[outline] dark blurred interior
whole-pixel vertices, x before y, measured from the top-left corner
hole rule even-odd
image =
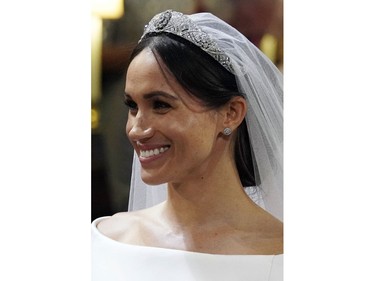
[[[124,76],[130,53],[142,34],[143,27],[155,14],[168,9],[172,9],[188,14],[198,12],[208,11],[223,19],[238,29],[263,51],[282,71],[283,61],[283,0],[162,0],[125,0],[124,5],[124,13],[117,19],[101,18],[102,27],[99,56],[100,64],[100,74],[99,78],[92,76],[96,81],[99,88],[92,100],[92,202],[92,220],[98,217],[111,215],[116,212],[127,211],[133,150],[125,135],[125,125],[127,118],[127,111],[123,103]]]

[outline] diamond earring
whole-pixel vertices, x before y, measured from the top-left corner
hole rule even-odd
[[[223,130],[223,134],[227,136],[229,136],[232,132],[232,130],[228,127],[227,127]]]

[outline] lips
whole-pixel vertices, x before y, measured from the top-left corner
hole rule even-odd
[[[142,165],[148,164],[152,162],[157,159],[161,158],[169,149],[171,145],[148,145],[137,143],[137,144],[139,151],[139,159]]]
[[[169,146],[165,146],[163,147],[157,148],[145,150],[140,149],[140,157],[145,158],[149,158],[155,156],[156,156],[163,153],[169,149]]]

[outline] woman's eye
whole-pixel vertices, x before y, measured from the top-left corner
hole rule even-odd
[[[171,107],[168,103],[161,101],[154,101],[153,105],[154,109],[159,110],[163,110],[161,111],[166,110],[171,108]]]
[[[134,101],[130,100],[125,100],[124,102],[127,107],[128,107],[130,111],[134,111],[137,110],[137,105]]]

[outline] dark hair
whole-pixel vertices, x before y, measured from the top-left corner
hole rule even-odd
[[[208,54],[192,43],[176,35],[167,33],[150,34],[139,43],[133,51],[130,58],[130,62],[146,47],[150,48],[159,62],[160,58],[162,62],[175,77],[180,84],[186,89],[188,93],[197,98],[208,108],[218,108],[224,105],[234,96],[244,96],[238,89],[235,76],[224,68],[223,66]],[[245,118],[238,128],[234,148],[236,166],[243,186],[255,186],[255,172],[247,128]]]

